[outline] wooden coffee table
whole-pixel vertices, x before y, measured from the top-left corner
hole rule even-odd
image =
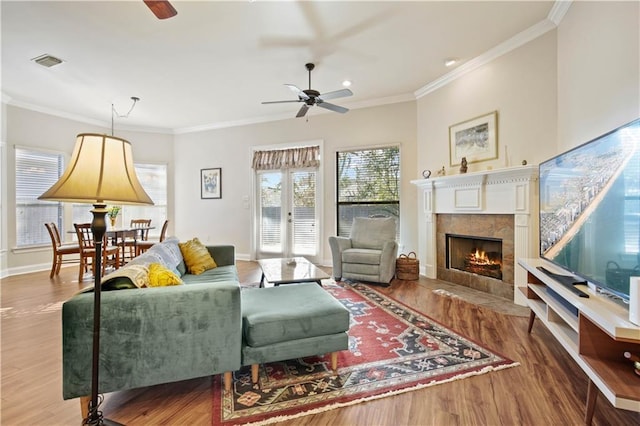
[[[262,274],[260,283],[260,287],[264,287],[265,280],[271,283],[275,286],[282,284],[309,282],[315,282],[322,286],[321,280],[330,278],[330,276],[303,257],[297,257],[293,258],[283,258],[265,259],[257,260],[262,270]]]

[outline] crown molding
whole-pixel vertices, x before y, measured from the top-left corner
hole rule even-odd
[[[14,100],[7,96],[10,100],[5,103],[14,106],[32,111],[87,124],[101,127],[111,129],[111,122],[94,119],[84,116],[54,109],[18,100]],[[166,134],[174,134],[171,129],[151,127],[135,126],[126,126],[118,125],[117,130]],[[3,93],[2,101],[5,102],[5,96]]]
[[[416,100],[454,81],[472,71],[510,52],[552,30],[557,27],[550,19],[545,19],[521,32],[504,42],[499,44],[481,55],[468,61],[450,72],[426,85],[414,92]]]
[[[557,0],[552,7],[547,18],[523,31],[479,56],[468,61],[450,72],[431,82],[412,93],[361,101],[345,105],[352,109],[357,109],[373,107],[416,100],[450,83],[497,58],[506,54],[556,28],[560,23],[574,0]],[[238,120],[211,123],[197,126],[170,129],[166,128],[131,126],[118,126],[118,130],[122,130],[166,134],[184,134],[277,121],[292,119],[291,115],[288,113],[250,118]],[[75,121],[107,128],[111,128],[111,123],[45,107],[13,99],[2,92],[2,103]],[[316,107],[312,115],[317,115],[331,112]]]
[[[557,0],[554,4],[548,15],[547,19],[551,20],[557,27],[564,17],[571,5],[574,0]]]
[[[292,119],[296,119],[289,113],[281,114],[257,117],[239,120],[213,123],[190,127],[178,128],[173,131],[174,134],[185,134],[234,127]],[[414,95],[408,92],[407,94],[361,101],[353,103],[348,103],[342,104],[353,110],[405,102],[415,101]],[[325,114],[333,112],[320,108],[312,108],[313,112],[309,112],[312,116]]]

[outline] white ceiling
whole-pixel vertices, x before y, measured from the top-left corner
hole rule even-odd
[[[436,2],[248,1],[216,2],[172,0],[178,16],[159,21],[141,1],[3,1],[1,5],[2,98],[10,104],[111,126],[111,103],[120,115],[129,111],[132,96],[142,98],[128,118],[116,118],[116,128],[133,128],[164,132],[180,132],[295,116],[300,104],[261,105],[262,101],[295,99],[295,95],[282,84],[289,83],[308,89],[308,76],[304,64],[313,61],[317,67],[312,73],[312,87],[321,93],[341,89],[343,79],[352,79],[354,96],[330,101],[349,109],[415,98],[416,91],[453,71],[443,65],[445,58],[457,57],[463,65],[546,19],[553,7],[554,1],[452,1]],[[53,68],[42,67],[30,59],[47,53],[65,61]],[[309,115],[326,112],[313,107]]]

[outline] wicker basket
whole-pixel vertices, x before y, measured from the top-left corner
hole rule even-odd
[[[408,254],[400,254],[396,261],[396,275],[397,279],[402,280],[418,280],[419,276],[419,261],[416,256],[416,252],[411,252]]]

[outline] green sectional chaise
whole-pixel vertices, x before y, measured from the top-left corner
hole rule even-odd
[[[233,246],[212,246],[206,247],[218,266],[199,275],[187,274],[176,238],[170,238],[155,246],[103,280],[101,296],[101,318],[99,392],[104,393],[225,373],[225,385],[230,386],[232,372],[241,367],[242,322],[240,289]],[[94,296],[92,290],[77,294],[64,303],[62,311],[63,341],[63,399],[86,397],[91,391],[92,333]],[[139,288],[132,283],[136,280],[127,277],[127,266],[158,261],[177,273],[185,284],[165,287]]]

